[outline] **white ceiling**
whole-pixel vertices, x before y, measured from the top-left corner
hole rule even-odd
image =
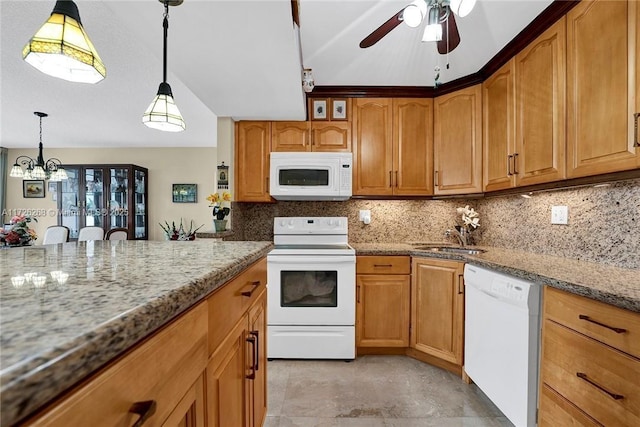
[[[0,0],[0,145],[11,148],[37,147],[39,121],[32,111],[43,111],[51,115],[43,120],[43,141],[46,147],[215,146],[217,116],[237,119],[305,120],[305,98],[300,83],[301,62],[296,31],[292,23],[290,0],[189,0],[169,10],[168,82],[187,125],[185,133],[166,133],[146,128],[141,122],[141,116],[155,94],[162,77],[162,25],[163,5],[157,0],[76,0],[83,24],[107,68],[107,79],[95,85],[75,84],[44,75],[21,60],[22,47],[49,16],[56,1],[22,0]],[[445,82],[477,72],[553,0],[480,0],[469,16],[456,19],[463,42],[447,57],[438,55],[434,44],[420,42],[422,28],[410,28],[402,24],[371,48],[361,49],[357,46],[363,38],[411,1],[407,0],[300,0],[300,37],[304,67],[312,67],[316,85],[401,86],[433,86],[435,65],[442,67],[440,81]]]

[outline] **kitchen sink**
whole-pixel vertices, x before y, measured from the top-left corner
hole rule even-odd
[[[430,245],[426,246],[419,246],[414,249],[436,252],[441,252],[459,254],[464,254],[473,255],[480,254],[486,252],[486,250],[475,248],[460,247],[444,246],[435,246]]]

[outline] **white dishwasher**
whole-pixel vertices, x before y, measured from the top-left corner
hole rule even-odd
[[[537,394],[539,360],[541,286],[487,269],[467,264],[464,271],[465,287],[465,372],[516,427],[532,427],[536,425]]]

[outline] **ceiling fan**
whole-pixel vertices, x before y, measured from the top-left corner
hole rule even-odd
[[[390,18],[361,41],[359,46],[364,49],[374,45],[395,28],[402,22],[413,28],[418,27],[426,17],[427,23],[422,39],[423,42],[436,41],[439,54],[447,54],[456,48],[460,42],[460,37],[454,15],[465,17],[475,6],[476,0],[415,0]]]

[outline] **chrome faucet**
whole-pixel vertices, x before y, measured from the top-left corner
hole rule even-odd
[[[447,229],[445,232],[445,237],[450,238],[452,235],[455,236],[459,244],[464,247],[470,244],[469,240],[470,234],[464,227],[457,227],[453,229]]]

